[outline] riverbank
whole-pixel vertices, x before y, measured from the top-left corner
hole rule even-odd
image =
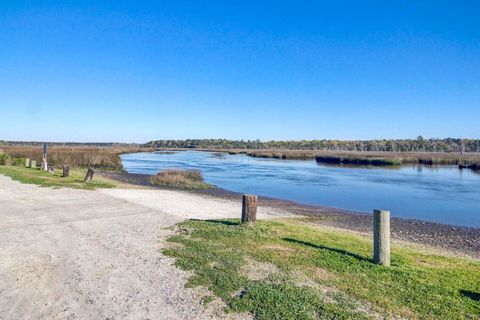
[[[170,319],[264,319],[289,318],[316,319],[316,315],[338,319],[378,319],[388,316],[410,319],[467,318],[478,313],[478,295],[480,288],[475,280],[480,268],[478,260],[449,254],[447,250],[443,251],[396,240],[392,241],[392,266],[387,268],[372,263],[372,234],[363,234],[322,225],[311,219],[292,215],[292,211],[269,206],[266,198],[259,201],[257,227],[239,227],[241,204],[235,197],[230,200],[208,194],[140,187],[81,190],[69,188],[45,188],[12,180],[0,174],[0,201],[3,207],[0,222],[0,248],[2,252],[0,267],[0,313],[8,319],[37,318],[59,319],[96,318],[155,318],[159,313]],[[143,179],[130,176],[130,182]]]
[[[372,237],[325,226],[314,225],[302,219],[288,218],[289,219],[259,220],[254,227],[241,226],[238,219],[208,220],[191,220],[178,224],[176,234],[168,239],[173,245],[162,252],[176,259],[176,266],[194,273],[187,284],[192,287],[201,286],[207,287],[212,294],[207,301],[214,300],[216,296],[226,303],[228,310],[236,312],[249,312],[257,319],[427,319],[474,319],[480,312],[478,301],[480,286],[476,278],[480,271],[480,264],[476,260],[449,256],[416,246],[393,241],[391,266],[387,268],[374,265],[372,259]]]
[[[209,149],[195,148],[191,149],[179,148],[162,148],[156,150],[166,152],[185,151],[190,150],[206,152],[216,152],[232,154],[244,154],[251,157],[258,158],[266,158],[288,160],[313,160],[321,164],[326,164],[346,166],[396,167],[412,165],[425,165],[430,166],[453,165],[457,166],[461,169],[470,169],[476,171],[480,171],[480,153],[437,152],[380,152],[340,151],[306,150],[274,149]]]
[[[393,217],[391,222],[392,234],[393,239],[444,249],[456,254],[463,254],[480,259],[480,228],[472,228],[448,225],[411,219]],[[291,201],[260,196],[259,201],[263,205],[278,209],[280,211],[287,211],[297,215],[306,216],[313,223],[348,230],[365,234],[372,234],[372,218],[371,214],[320,206],[306,205]],[[149,183],[150,175],[113,172],[103,172],[99,174],[121,182],[152,188],[165,189],[153,186]],[[203,190],[189,190],[184,192],[204,195],[219,199],[231,200],[240,202],[241,194],[218,188],[212,188]]]

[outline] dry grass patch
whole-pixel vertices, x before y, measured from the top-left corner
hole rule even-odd
[[[250,280],[261,280],[266,279],[270,275],[278,272],[279,270],[275,264],[266,262],[261,262],[253,259],[249,257],[245,257],[245,262],[247,263],[240,268],[240,273],[246,276]]]
[[[49,145],[48,149],[47,158],[48,164],[60,168],[64,165],[68,165],[72,167],[84,167],[91,166],[97,169],[116,171],[120,171],[123,169],[120,154],[144,151],[150,151],[154,150],[150,148],[132,147],[120,147],[78,146],[65,146]],[[18,161],[22,166],[25,162],[24,158],[29,158],[37,161],[37,164],[40,164],[42,160],[43,149],[41,145],[25,146],[3,146],[2,148],[9,156],[12,162]]]
[[[289,252],[294,252],[294,249],[278,244],[266,244],[260,246],[260,249],[264,249],[271,250]]]
[[[167,187],[185,189],[204,189],[211,188],[212,185],[205,183],[202,175],[199,170],[194,170],[186,169],[188,170],[174,169],[167,169],[159,172],[150,179],[152,184]]]

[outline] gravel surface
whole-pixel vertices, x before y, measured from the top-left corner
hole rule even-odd
[[[0,175],[0,319],[211,319],[250,318],[249,315],[224,314],[219,300],[204,307],[200,300],[206,293],[205,289],[191,289],[183,287],[189,274],[173,266],[173,260],[161,254],[161,248],[166,245],[164,240],[173,232],[169,227],[187,218],[205,219],[209,218],[240,217],[240,202],[175,191],[150,190],[108,189],[95,191],[43,188],[37,186],[22,184]],[[288,213],[264,205],[259,208],[259,218],[279,217]]]

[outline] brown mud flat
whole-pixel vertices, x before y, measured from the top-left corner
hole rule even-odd
[[[456,226],[418,220],[393,217],[391,221],[392,238],[398,240],[444,249],[456,254],[461,254],[480,259],[480,228]],[[311,218],[311,222],[333,227],[364,233],[372,233],[373,218],[371,214],[328,207],[302,204],[292,201],[259,196],[259,205],[275,208]],[[167,189],[150,185],[150,175],[112,172],[101,172],[100,174],[115,180],[127,183],[159,189]],[[200,190],[186,190],[185,192],[200,194],[233,201],[241,201],[241,194],[219,188]]]

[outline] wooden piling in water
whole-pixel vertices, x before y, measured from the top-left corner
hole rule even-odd
[[[374,234],[374,263],[385,266],[390,266],[390,212],[385,210],[374,210],[373,214]]]
[[[242,215],[241,220],[242,224],[255,224],[256,220],[257,206],[258,199],[256,195],[243,195],[242,198]]]

